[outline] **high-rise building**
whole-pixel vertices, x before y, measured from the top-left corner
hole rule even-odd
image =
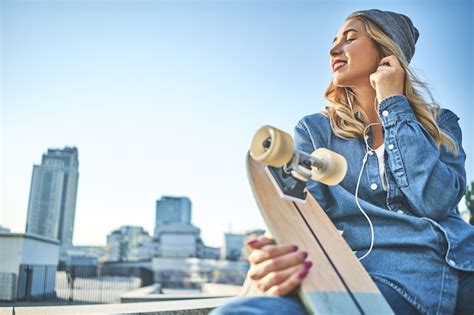
[[[79,165],[77,148],[67,147],[63,149],[48,149],[47,153],[43,154],[41,165],[34,165],[31,183],[26,228],[26,232],[60,240],[60,256],[64,258],[68,249],[72,247],[72,243],[75,213],[76,201],[79,175],[78,170]]]
[[[156,217],[155,228],[162,224],[177,223],[182,223],[191,224],[191,202],[189,198],[185,197],[177,197],[163,196],[162,198],[156,201]]]

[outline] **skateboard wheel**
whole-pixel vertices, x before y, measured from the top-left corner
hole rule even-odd
[[[324,166],[321,170],[315,167],[312,167],[312,174],[311,178],[324,184],[332,186],[338,184],[342,181],[346,174],[347,170],[347,163],[344,157],[341,155],[325,148],[319,148],[313,152],[312,156],[316,157],[324,162]]]
[[[260,128],[255,134],[252,140],[250,151],[250,154],[254,160],[262,162],[275,167],[281,167],[285,164],[290,161],[293,155],[293,140],[290,134],[287,133],[271,126],[266,125]]]

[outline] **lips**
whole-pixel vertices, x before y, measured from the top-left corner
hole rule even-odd
[[[346,65],[347,63],[347,61],[341,60],[335,60],[333,63],[333,72],[337,71],[338,70],[342,67]]]

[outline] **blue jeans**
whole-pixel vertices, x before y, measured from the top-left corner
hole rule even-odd
[[[305,315],[307,314],[298,297],[294,296],[273,297],[267,296],[256,296],[254,297],[244,297],[213,310],[209,315],[231,315],[244,314],[267,315],[285,314],[292,315]]]
[[[217,308],[210,313],[212,315],[246,314],[267,315],[287,314],[290,315],[299,315],[307,314],[302,304],[297,296],[272,297],[260,296],[255,297],[244,297],[236,301]],[[460,272],[460,281],[455,313],[457,315],[470,315],[474,314],[474,303],[471,302],[474,300],[474,273],[470,272]],[[389,286],[382,283],[376,283],[380,291],[396,314],[410,315],[415,314],[420,314],[415,307],[409,303],[396,291]]]
[[[474,314],[474,272],[460,272],[460,277],[458,293],[456,306],[455,313],[457,315],[470,315]]]

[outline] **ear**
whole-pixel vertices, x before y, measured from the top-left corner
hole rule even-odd
[[[387,56],[383,51],[382,47],[380,45],[376,44],[377,46],[379,60],[378,58],[377,63],[381,63],[380,62],[383,58]]]

